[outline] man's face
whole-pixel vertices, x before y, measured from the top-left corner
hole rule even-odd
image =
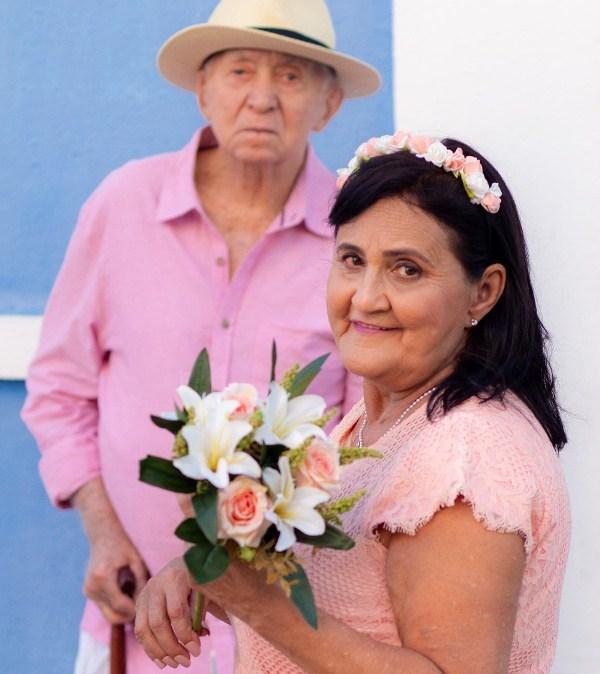
[[[209,60],[198,74],[197,91],[200,109],[211,125],[220,147],[239,161],[250,162],[281,163],[304,154],[310,132],[322,129],[337,110],[341,102],[342,94],[333,77],[322,66],[308,60],[276,52],[259,50],[230,50],[217,55]]]

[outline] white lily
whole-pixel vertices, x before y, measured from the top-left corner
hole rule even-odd
[[[179,393],[188,413],[193,409],[192,420],[182,428],[181,433],[188,446],[188,455],[174,459],[173,463],[185,476],[198,480],[206,479],[219,489],[229,485],[229,474],[236,474],[259,478],[261,474],[261,468],[255,459],[245,452],[235,450],[240,440],[253,430],[251,425],[245,420],[232,420],[228,417],[237,406],[237,401],[223,401],[217,393],[201,397],[190,389]]]
[[[287,391],[278,382],[271,382],[269,394],[263,405],[263,424],[257,429],[255,437],[257,441],[267,444],[282,444],[290,448],[298,447],[308,438],[312,436],[326,439],[326,435],[322,428],[313,423],[325,414],[326,404],[322,396],[306,394],[290,399]]]
[[[224,401],[220,392],[214,392],[202,396],[190,387],[186,385],[182,385],[177,388],[177,392],[190,418],[187,423],[197,425],[205,425],[207,421],[213,414],[226,412],[228,414],[232,412],[236,409],[236,405],[233,400]]]
[[[325,491],[311,487],[296,487],[292,476],[288,457],[282,455],[278,462],[279,472],[273,468],[265,468],[263,472],[263,481],[267,486],[273,498],[273,506],[265,513],[265,517],[275,525],[280,533],[275,547],[275,551],[284,551],[293,545],[296,541],[295,528],[308,535],[316,536],[324,533],[326,525],[324,519],[315,508],[318,504],[328,501],[330,497]]]

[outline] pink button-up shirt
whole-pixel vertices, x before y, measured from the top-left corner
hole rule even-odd
[[[150,424],[149,414],[172,409],[176,386],[186,382],[195,357],[203,346],[209,349],[215,391],[234,381],[253,382],[264,395],[269,384],[271,341],[276,338],[279,354],[278,375],[295,362],[305,363],[324,353],[333,352],[311,390],[324,396],[330,404],[346,409],[360,396],[360,384],[347,375],[336,353],[325,310],[325,283],[332,250],[332,236],[326,220],[334,188],[334,178],[309,148],[305,166],[284,208],[244,260],[233,278],[229,278],[228,250],[225,241],[203,211],[193,180],[197,148],[216,144],[209,128],[197,133],[183,150],[130,162],[108,176],[83,207],[63,265],[48,302],[40,347],[29,373],[27,401],[22,415],[37,439],[42,455],[39,469],[52,502],[65,506],[76,489],[100,474],[119,518],[153,574],[183,549],[172,532],[182,518],[173,495],[138,481],[138,460],[148,454],[170,456],[171,436]],[[94,607],[87,607],[82,627],[99,639],[107,640],[107,629]],[[145,671],[145,660],[136,657],[135,674]]]

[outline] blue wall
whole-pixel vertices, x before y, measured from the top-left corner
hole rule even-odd
[[[193,96],[166,84],[154,69],[155,52],[165,38],[180,28],[208,17],[215,0],[160,1],[83,3],[79,0],[17,2],[6,0],[0,6],[0,314],[41,313],[82,202],[107,172],[130,158],[181,147],[199,123]],[[10,674],[66,674],[71,668],[82,601],[80,589],[87,549],[75,514],[51,510],[37,476],[37,449],[17,417],[25,393],[21,382],[0,382],[0,450],[3,463],[0,480],[3,515],[0,525],[0,671]],[[328,130],[314,141],[319,153],[332,169],[345,165],[356,145],[367,136],[388,132],[392,127],[391,60],[391,3],[383,0],[369,4],[368,13],[360,0],[329,0],[338,33],[339,48],[376,65],[384,75],[385,87],[371,99],[347,102]]]

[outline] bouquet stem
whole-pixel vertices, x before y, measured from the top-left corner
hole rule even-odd
[[[207,635],[210,632],[204,622],[205,610],[205,596],[200,592],[193,592],[192,622],[192,629],[201,636]]]

